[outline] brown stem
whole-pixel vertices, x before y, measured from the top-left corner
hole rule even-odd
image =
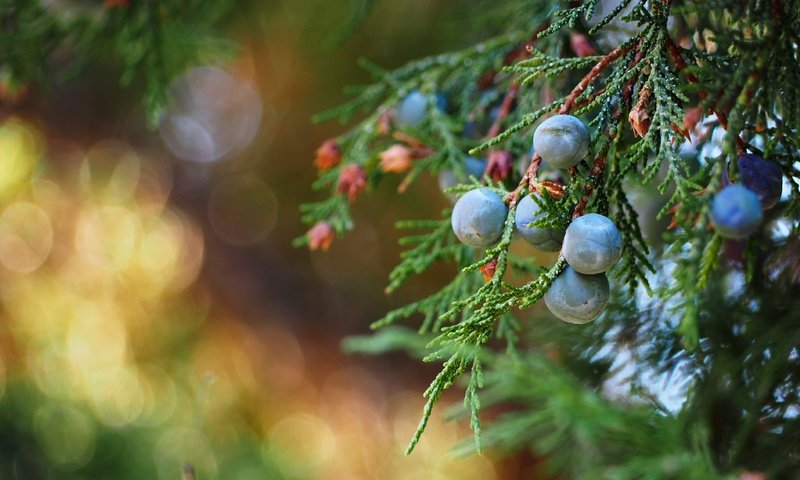
[[[519,89],[519,85],[516,80],[511,83],[498,112],[496,117],[487,134],[487,138],[490,139],[495,137],[500,133],[501,125],[502,123],[509,114],[514,101],[518,95]]]
[[[405,143],[411,147],[416,149],[427,148],[428,146],[423,142],[416,138],[401,131],[395,131],[393,134],[393,138],[401,142]]]
[[[583,195],[574,209],[572,217],[574,219],[583,215],[586,207],[596,184],[602,175],[606,165],[607,156],[607,150],[595,156],[591,174],[591,181],[586,184]]]
[[[699,80],[695,75],[690,72],[686,71],[687,65],[683,58],[679,48],[672,39],[668,37],[666,41],[667,49],[668,47],[673,62],[679,70],[683,71],[688,81],[694,84],[700,84]],[[716,104],[712,104],[709,108],[712,113],[715,114],[721,125],[725,130],[728,130],[728,118],[725,112],[717,108]],[[737,133],[735,137],[736,146],[739,154],[746,152],[746,144]],[[698,90],[698,96],[704,100],[708,97],[708,93],[702,90]]]
[[[559,110],[558,114],[566,114],[574,108],[576,100],[586,89],[605,69],[635,46],[637,47],[637,51],[636,55],[641,59],[641,55],[638,51],[639,43],[622,45],[606,55],[600,60],[569,94],[565,102]],[[594,159],[591,175],[591,182],[587,183],[583,195],[576,206],[573,212],[573,219],[583,215],[584,212],[596,184],[602,175],[605,168],[607,159],[606,157],[610,142],[603,152],[599,153]],[[615,117],[619,115],[619,106],[615,113]],[[575,171],[569,172],[574,175]]]
[[[565,114],[571,111],[577,98],[584,92],[593,81],[597,79],[602,72],[616,60],[630,50],[635,45],[631,43],[621,46],[604,56],[584,77],[573,89],[567,97],[565,102],[558,111],[559,114]]]
[[[634,85],[639,76],[638,72],[635,76],[628,80],[622,90],[621,101],[623,108],[627,108],[633,95]],[[640,40],[637,44],[635,53],[628,65],[628,69],[632,68],[644,58],[644,52],[641,48],[642,41]]]
[[[564,114],[592,99],[586,99],[577,103],[577,99],[600,74],[615,61],[629,51],[635,44],[627,44],[619,47],[604,56],[583,78],[573,89],[567,97],[564,103],[558,111],[559,114]],[[534,153],[530,164],[518,185],[506,198],[510,206],[516,205],[522,189],[526,186],[530,192],[538,191],[543,186],[535,180],[542,160],[538,153]],[[593,178],[598,179],[605,167],[605,153],[595,158],[593,170]],[[587,187],[587,191],[579,203],[581,214],[594,187]],[[489,137],[499,135],[499,121],[497,132]],[[510,90],[503,102],[509,99]],[[516,82],[511,87],[518,89]],[[592,98],[603,91],[596,93]],[[576,206],[576,212],[580,209]],[[491,129],[494,130],[495,124]]]
[[[573,109],[580,108],[590,103],[597,97],[604,94],[607,89],[603,88],[593,93],[591,96],[582,99],[573,103]]]
[[[562,114],[567,113],[572,109],[582,105],[604,91],[602,90],[594,95],[589,99],[585,99],[580,102],[576,102],[577,98],[585,91],[589,84],[593,81],[612,63],[632,48],[633,44],[620,46],[602,58],[571,92],[558,112]],[[543,186],[535,180],[542,160],[538,153],[534,153],[530,164],[517,187],[505,198],[511,206],[515,205],[524,186],[531,192],[537,191]],[[598,179],[605,166],[605,154],[595,157],[595,166],[593,170],[593,177],[596,170]],[[580,212],[584,209],[592,190],[589,190],[581,200],[583,204]],[[602,162],[598,162],[598,157],[602,157]]]
[[[541,158],[538,153],[534,153],[530,164],[516,188],[511,192],[510,192],[506,198],[510,206],[516,205],[523,187],[527,187],[531,191],[535,191],[535,179],[541,162]]]
[[[519,84],[515,79],[509,87],[499,111],[487,134],[488,139],[493,138],[499,134],[502,122],[509,114],[514,101],[519,93]],[[504,59],[503,64],[508,65],[526,58],[532,53],[533,46],[539,38],[538,35],[550,26],[550,21],[548,20],[539,25],[528,40],[511,51]]]

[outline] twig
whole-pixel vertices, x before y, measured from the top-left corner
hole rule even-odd
[[[602,72],[616,60],[629,51],[636,44],[631,43],[621,46],[604,56],[583,78],[573,89],[567,97],[565,102],[558,111],[559,114],[565,114],[591,100],[587,98],[577,103],[577,99],[593,81],[597,79]],[[538,153],[534,153],[529,166],[518,185],[506,198],[510,206],[515,205],[519,198],[522,188],[527,187],[530,192],[538,191],[543,187],[547,189],[545,185],[536,182],[536,177],[542,160]],[[595,181],[601,176],[606,164],[605,153],[595,158],[592,174]],[[580,213],[574,216],[581,216],[593,188],[591,186],[577,206],[575,211]],[[604,89],[592,96],[593,97],[602,93]]]
[[[591,181],[587,182],[584,188],[584,193],[575,208],[572,217],[574,219],[583,215],[586,207],[597,182],[599,181],[604,171],[607,162],[607,152],[610,142],[608,143],[604,151],[598,154],[594,159],[591,175]]]
[[[693,74],[687,71],[687,65],[683,58],[679,48],[672,39],[668,36],[666,43],[673,61],[678,69],[683,71],[688,81],[693,84],[700,84],[699,79]],[[709,108],[719,121],[721,126],[728,131],[728,117],[724,112],[717,108],[716,104],[712,104]],[[736,132],[735,139],[737,149],[740,154],[746,152],[746,144]],[[708,97],[708,93],[702,90],[698,90],[698,96],[704,100]]]
[[[509,114],[514,101],[519,93],[519,84],[515,79],[509,87],[509,88],[500,107],[499,111],[487,134],[487,138],[490,139],[495,137],[500,133],[501,125],[502,123]]]
[[[576,100],[586,89],[593,81],[597,79],[602,72],[616,60],[630,50],[634,45],[634,43],[629,43],[620,46],[602,58],[573,89],[567,97],[564,103],[558,111],[559,114],[565,114],[569,112],[574,108],[574,104]]]

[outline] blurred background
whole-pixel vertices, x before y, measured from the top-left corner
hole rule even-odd
[[[369,81],[355,61],[362,56],[389,68],[414,58],[473,43],[486,32],[457,30],[460,3],[429,0],[379,1],[354,34],[342,37],[351,8],[363,8],[363,1],[273,0],[243,3],[227,16],[222,29],[240,45],[230,62],[190,68],[173,81],[171,101],[156,129],[148,129],[137,88],[120,89],[116,64],[95,64],[77,80],[12,96],[5,91],[0,113],[0,328],[0,478],[183,479],[319,478],[448,479],[536,478],[531,459],[453,458],[448,449],[469,433],[465,422],[445,422],[439,409],[413,456],[402,454],[422,411],[421,393],[438,370],[401,355],[364,358],[342,354],[339,342],[347,335],[368,332],[368,325],[388,310],[439,286],[451,272],[443,269],[388,298],[382,294],[388,273],[399,257],[395,220],[434,217],[446,203],[432,179],[423,179],[400,197],[393,179],[355,205],[357,229],[324,254],[290,247],[291,240],[306,231],[298,219],[297,204],[320,198],[309,187],[315,174],[312,162],[317,146],[346,127],[332,123],[312,126],[310,116],[344,101],[343,86]],[[50,1],[47,7],[68,15],[77,2]],[[456,390],[445,403],[461,401]]]

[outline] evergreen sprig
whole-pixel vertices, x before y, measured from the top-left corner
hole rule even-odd
[[[120,71],[120,84],[129,88],[135,81],[142,86],[143,103],[151,125],[156,123],[159,113],[170,97],[169,86],[176,76],[192,65],[216,63],[236,52],[235,43],[216,32],[215,27],[231,8],[231,3],[221,0],[180,0],[162,1],[132,0],[125,2],[66,2],[48,2],[47,6],[39,0],[10,0],[0,3],[0,22],[5,26],[0,36],[0,81],[5,87],[18,88],[29,84],[41,88],[70,79],[109,59]],[[72,53],[70,62],[55,68],[53,58],[57,48]]]
[[[533,195],[544,214],[533,226],[562,228],[588,211],[609,215],[621,231],[624,246],[622,258],[611,273],[638,309],[648,309],[640,315],[610,307],[607,319],[577,338],[564,339],[576,369],[590,368],[594,379],[613,374],[604,349],[631,348],[637,364],[663,365],[662,374],[705,357],[707,291],[718,288],[725,242],[721,235],[710,231],[709,211],[712,199],[727,180],[737,181],[735,157],[748,151],[762,154],[777,162],[793,187],[781,210],[794,218],[800,209],[800,172],[794,164],[800,145],[795,123],[798,116],[798,11],[793,2],[712,2],[622,1],[587,30],[579,23],[594,16],[598,1],[572,2],[546,19],[532,14],[526,26],[459,52],[427,58],[390,71],[368,65],[377,83],[360,89],[357,99],[325,116],[346,121],[361,110],[374,112],[339,139],[346,161],[359,163],[372,173],[381,169],[373,159],[392,142],[429,150],[411,166],[403,187],[424,173],[463,169],[464,156],[505,152],[527,161],[522,171],[499,174],[491,161],[481,184],[476,179],[446,191],[460,194],[475,188],[490,188],[503,196],[508,212],[500,240],[477,256],[457,243],[446,220],[401,224],[429,231],[402,240],[408,247],[390,278],[389,292],[438,261],[454,262],[461,270],[438,293],[391,312],[372,326],[378,328],[419,313],[423,318],[421,332],[437,334],[426,346],[426,361],[442,362],[441,370],[426,391],[422,418],[407,450],[414,450],[442,393],[469,370],[464,402],[479,452],[484,444],[515,449],[527,443],[554,457],[563,470],[587,478],[730,478],[754,424],[729,439],[734,453],[720,461],[708,424],[687,429],[645,388],[638,372],[627,377],[633,396],[648,403],[630,412],[596,392],[580,395],[585,387],[539,353],[521,354],[517,347],[534,329],[520,329],[514,315],[537,304],[566,265],[563,256],[547,267],[511,256],[517,202],[525,195]],[[541,158],[530,153],[527,133],[540,118],[551,113],[586,115],[593,131],[590,154],[559,184],[540,178]],[[663,252],[645,236],[630,188],[647,188],[665,198],[657,217],[670,223]],[[604,53],[571,55],[564,47],[568,38],[586,42],[620,21],[635,26],[637,31]],[[390,126],[393,109],[413,89],[428,97],[427,116],[415,127]],[[480,408],[500,402],[523,402],[528,410],[505,417],[487,437],[478,417]],[[764,231],[743,248],[748,282],[756,280],[769,234]],[[482,138],[463,133],[492,111],[494,117]],[[507,357],[494,354],[485,345],[497,335],[508,340]],[[433,94],[443,93],[455,103],[445,111],[436,108]],[[559,424],[553,416],[573,408],[577,418]],[[560,454],[576,442],[583,458]],[[691,140],[700,153],[687,155],[681,148]],[[519,287],[506,280],[511,274],[525,279]],[[642,422],[634,439],[620,438],[636,429],[635,422]],[[320,215],[305,218],[308,223],[329,220]],[[488,388],[488,402],[477,394]],[[595,443],[607,434],[607,445]],[[630,459],[620,459],[632,447]]]

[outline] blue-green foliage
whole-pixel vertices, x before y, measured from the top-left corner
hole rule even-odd
[[[416,224],[429,230],[404,241],[412,243],[391,279],[390,291],[439,260],[453,262],[460,270],[439,292],[387,315],[376,328],[421,313],[428,346],[408,342],[413,353],[443,366],[427,391],[422,420],[408,450],[415,446],[439,397],[467,371],[465,405],[478,445],[511,450],[532,447],[571,478],[735,478],[746,469],[759,469],[783,478],[798,468],[796,414],[789,411],[798,387],[797,337],[780,338],[800,311],[793,301],[766,305],[779,289],[798,290],[796,240],[800,199],[800,173],[795,164],[800,147],[800,72],[797,43],[800,9],[796,1],[622,1],[587,28],[583,21],[598,11],[602,2],[518,2],[517,20],[496,37],[460,51],[419,60],[391,72],[365,63],[377,82],[360,90],[353,101],[321,117],[349,121],[361,111],[367,116],[339,138],[347,162],[370,167],[376,154],[390,142],[374,123],[410,92],[445,93],[453,102],[447,114],[429,105],[419,125],[399,129],[431,147],[431,155],[416,162],[407,179],[413,180],[426,171],[460,168],[466,155],[506,150],[530,163],[531,132],[543,116],[556,112],[585,118],[592,136],[587,157],[572,168],[562,186],[544,185],[533,169],[454,187],[448,191],[461,194],[476,188],[494,188],[509,206],[500,241],[483,253],[460,249],[443,221]],[[543,297],[567,264],[562,256],[549,265],[510,254],[518,200],[537,193],[542,216],[533,223],[537,228],[564,228],[572,219],[590,212],[608,216],[619,229],[623,255],[609,272],[614,298],[603,316],[587,327],[568,326],[543,319],[521,325],[514,318]],[[737,257],[710,223],[711,202],[726,180],[740,181],[735,159],[745,151],[771,158],[791,184],[791,195],[771,210]],[[641,233],[631,187],[653,189],[668,198],[658,217],[671,220],[663,251],[647,243]],[[680,379],[681,405],[666,408],[654,392],[654,380]],[[604,52],[595,40],[620,21],[633,26],[636,32]],[[738,278],[720,259],[726,254],[741,264],[748,289],[725,292],[725,279]],[[488,429],[478,421],[479,407],[518,405]],[[388,330],[395,342],[382,341],[384,333],[349,345],[356,350],[398,347],[397,330]],[[579,57],[569,50],[570,30],[598,49],[597,54]],[[476,119],[492,117],[494,111],[499,133],[475,141]],[[620,382],[628,388],[613,401],[602,386],[624,367],[629,369]],[[781,227],[793,233],[773,236],[768,229],[781,215],[791,219]],[[495,335],[507,339],[506,355],[485,346]],[[679,147],[691,138],[698,158],[682,158]],[[329,219],[311,214],[308,223]],[[341,233],[353,226],[339,221]],[[761,323],[751,329],[743,319]],[[628,356],[627,365],[611,366]]]

